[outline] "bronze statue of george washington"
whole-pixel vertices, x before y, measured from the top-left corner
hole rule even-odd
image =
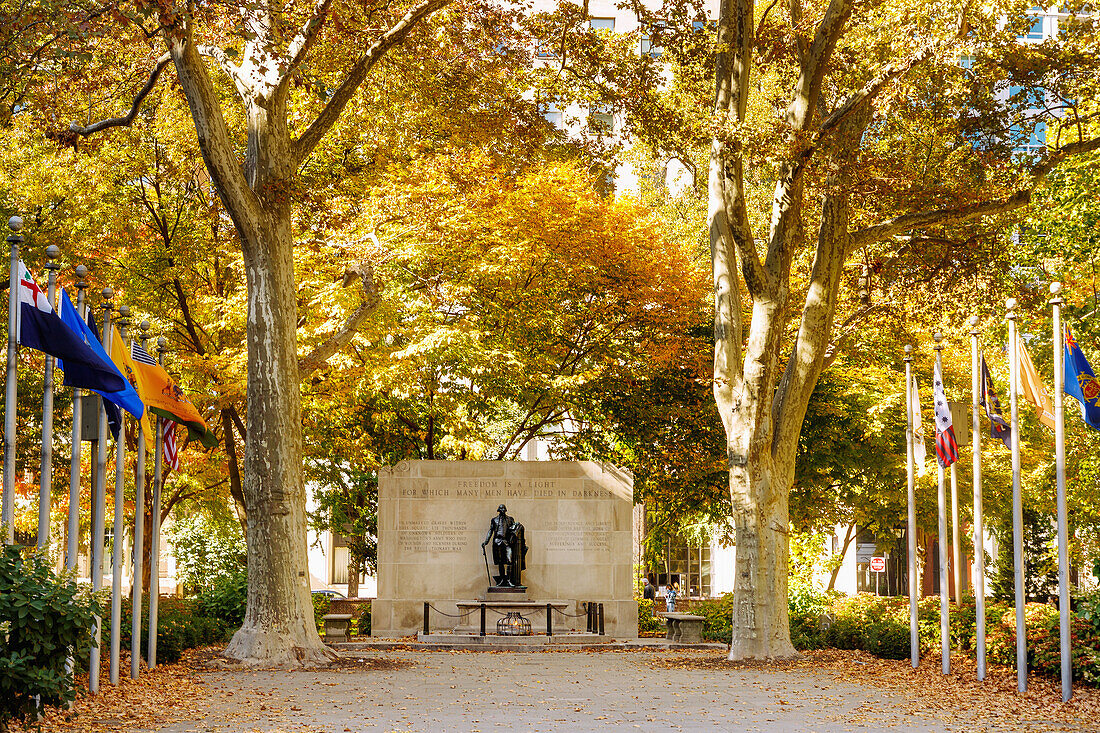
[[[495,579],[498,588],[522,588],[521,573],[526,566],[525,559],[527,551],[523,526],[507,514],[506,506],[502,503],[498,508],[498,513],[490,520],[488,532],[482,544],[483,549],[491,540],[493,547],[493,563],[497,565],[499,573]]]

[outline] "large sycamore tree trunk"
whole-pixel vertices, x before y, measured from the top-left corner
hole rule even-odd
[[[859,157],[860,144],[880,92],[937,53],[932,43],[888,64],[831,110],[822,110],[822,84],[855,5],[852,0],[832,0],[814,25],[803,20],[800,0],[787,0],[799,73],[792,86],[783,121],[787,137],[781,147],[767,233],[753,234],[747,203],[743,151],[734,131],[745,122],[753,59],[755,9],[753,0],[720,0],[715,67],[717,132],[712,140],[708,172],[708,224],[712,258],[714,298],[714,394],[726,434],[736,557],[731,659],[774,659],[796,655],[790,639],[787,596],[789,519],[788,500],[793,481],[798,438],[809,401],[820,374],[837,351],[834,316],[845,262],[856,248],[925,226],[959,222],[1027,205],[1034,185],[1062,158],[1098,147],[1096,139],[1063,146],[1031,170],[1031,185],[1001,199],[958,207],[906,214],[854,231],[850,230],[849,179]],[[796,252],[812,245],[814,255],[804,299],[793,303],[789,277]],[[809,163],[822,158],[829,172],[823,193],[811,203],[804,200],[804,176]],[[811,212],[820,223],[813,242],[803,228]],[[857,320],[872,306],[863,306],[849,320]],[[793,326],[796,336],[792,346],[788,338]],[[750,302],[742,303],[742,284]],[[966,28],[958,18],[958,33]]]
[[[349,339],[370,309],[365,303],[335,336],[299,361],[297,354],[297,315],[293,255],[292,200],[297,170],[335,123],[373,67],[388,50],[401,43],[418,23],[450,0],[421,0],[350,64],[345,77],[314,120],[295,138],[288,128],[288,84],[311,50],[329,13],[331,0],[321,0],[296,35],[287,39],[279,5],[263,0],[240,7],[241,18],[251,34],[237,65],[221,48],[202,45],[192,21],[182,16],[164,16],[162,35],[167,48],[127,116],[71,129],[84,136],[109,127],[129,124],[165,66],[173,65],[192,116],[204,162],[241,239],[248,292],[246,339],[248,354],[247,427],[241,482],[248,521],[248,589],[245,619],[226,650],[226,656],[253,665],[294,666],[324,663],[335,656],[321,642],[314,623],[308,573],[299,380],[301,371],[315,368]],[[208,59],[231,80],[245,109],[247,144],[242,161],[223,115],[222,99],[211,77]]]

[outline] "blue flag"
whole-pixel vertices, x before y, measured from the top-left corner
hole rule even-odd
[[[96,353],[80,336],[55,313],[46,296],[20,260],[19,265],[18,294],[20,311],[18,337],[19,343],[51,355],[58,359],[57,367],[64,371],[64,385],[90,389],[100,388],[112,391],[122,389],[126,384],[120,373],[105,355]]]
[[[1082,419],[1094,429],[1100,430],[1100,383],[1080,348],[1074,339],[1068,324],[1065,329],[1064,367],[1065,393],[1077,399],[1081,406]]]
[[[108,362],[122,381],[122,388],[114,390],[93,389],[106,399],[105,408],[108,413],[108,421],[111,425],[112,432],[117,435],[117,427],[121,422],[118,408],[124,409],[139,420],[144,412],[144,405],[131,384],[123,378],[119,371],[110,361],[100,341],[97,328],[90,312],[88,317],[93,320],[90,325],[81,319],[66,292],[62,288],[60,307],[62,320],[82,337],[85,344]]]

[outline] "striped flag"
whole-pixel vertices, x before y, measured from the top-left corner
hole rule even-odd
[[[176,422],[164,418],[159,418],[163,425],[164,430],[163,439],[163,453],[166,464],[173,470],[178,470],[179,466],[177,445],[176,440]]]
[[[157,366],[155,359],[136,341],[131,341],[131,357],[133,361],[151,366]]]
[[[947,468],[958,460],[958,447],[954,436],[951,412],[945,395],[940,367],[936,364],[934,370],[934,406],[936,422],[936,445],[937,457],[941,466]]]
[[[917,381],[915,375],[912,378],[912,403],[911,407],[913,431],[914,459],[918,476],[924,476],[926,472],[926,445],[921,416],[921,408]]]
[[[981,364],[982,391],[979,400],[979,404],[984,407],[991,424],[991,436],[1002,441],[1006,448],[1011,449],[1011,431],[1008,423],[1003,416],[1000,402],[992,381],[991,375],[984,357],[982,355]]]

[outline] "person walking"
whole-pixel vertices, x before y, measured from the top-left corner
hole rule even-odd
[[[666,594],[666,611],[672,614],[675,610],[675,604],[678,593],[678,583],[669,584]]]

